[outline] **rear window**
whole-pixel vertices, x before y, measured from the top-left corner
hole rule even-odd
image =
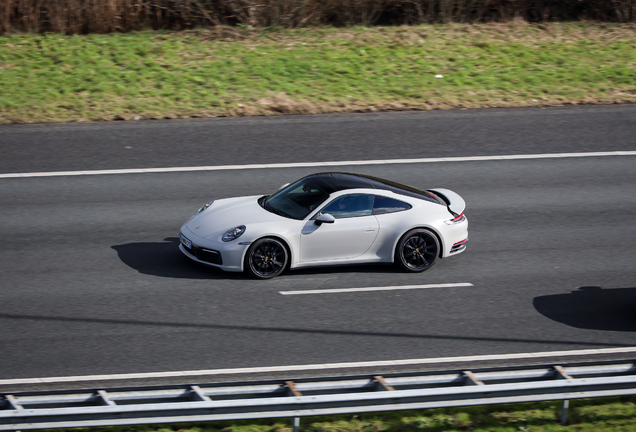
[[[409,204],[401,201],[386,197],[376,196],[375,199],[373,209],[373,214],[376,215],[384,214],[402,211],[412,208],[413,207]]]

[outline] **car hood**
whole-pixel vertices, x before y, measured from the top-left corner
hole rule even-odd
[[[258,203],[259,196],[244,197],[215,200],[213,204],[205,210],[192,218],[185,225],[191,232],[200,237],[206,238],[219,233],[223,234],[227,231],[237,226],[243,225],[247,226],[254,223],[274,221],[279,221],[281,217],[262,208]]]

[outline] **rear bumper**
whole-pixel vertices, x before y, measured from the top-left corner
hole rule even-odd
[[[465,239],[452,245],[449,254],[449,256],[457,254],[463,252],[466,248],[468,240],[468,238]]]
[[[465,251],[468,241],[468,219],[465,217],[463,221],[455,224],[450,225],[446,224],[442,227],[443,231],[444,245],[444,252],[442,256],[443,258],[456,255]]]

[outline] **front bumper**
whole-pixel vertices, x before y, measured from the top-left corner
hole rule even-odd
[[[243,258],[250,243],[229,242],[228,243],[211,241],[197,236],[192,233],[186,228],[182,228],[180,232],[180,241],[179,249],[184,255],[192,260],[204,265],[215,267],[230,272],[243,272]],[[190,242],[191,247],[187,247],[182,236],[185,236]]]

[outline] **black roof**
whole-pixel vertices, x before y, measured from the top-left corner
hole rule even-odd
[[[357,174],[333,172],[319,173],[308,176],[302,179],[315,184],[329,194],[339,191],[349,189],[356,189],[361,188],[387,190],[398,194],[425,200],[436,203],[440,203],[439,200],[427,192],[413,187],[388,180],[378,178],[361,174]]]

